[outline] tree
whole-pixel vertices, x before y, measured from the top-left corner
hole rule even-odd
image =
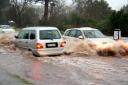
[[[100,20],[104,19],[107,15],[108,17],[108,13],[109,14],[111,10],[109,6],[108,7],[108,3],[104,0],[74,0],[74,1],[76,4],[76,8],[78,11],[78,12],[80,15],[82,17],[91,19]]]
[[[11,2],[10,11],[8,12],[13,13],[9,15],[11,15],[10,18],[16,22],[17,26],[22,26],[22,23],[21,18],[22,20],[21,16],[22,14],[26,9],[28,5],[27,2],[29,1],[25,0],[22,0],[24,1],[20,2],[17,0],[11,0]]]
[[[20,27],[28,26],[32,26],[37,25],[39,21],[39,16],[37,12],[36,14],[36,11],[33,5],[32,4],[31,0],[24,0],[20,2],[18,1],[20,0],[11,0],[11,4],[10,9],[8,14],[8,18],[11,20],[15,21],[17,26]]]
[[[22,16],[21,22],[22,20],[22,25],[23,27],[30,26],[37,26],[39,22],[39,16],[37,12],[36,13],[36,8],[30,7],[28,7],[24,12],[23,14],[22,12],[21,18]]]
[[[0,0],[0,9],[2,9],[6,7],[8,4],[9,6],[9,0]]]
[[[62,21],[63,19],[64,18],[66,14],[66,10],[65,1],[63,0],[58,0],[57,4],[51,3],[49,14],[49,21],[52,25],[53,22],[53,24],[57,24],[60,23],[61,19]],[[62,18],[62,16],[63,16],[63,17]]]
[[[114,29],[121,29],[122,33],[122,36],[127,36],[128,32],[128,13],[124,13],[124,10],[120,9],[122,10],[115,12],[117,11],[113,11],[112,14],[109,19],[109,22],[110,28],[108,29],[114,31]]]
[[[125,11],[124,12],[124,13],[128,13],[128,5],[124,6],[121,10]]]
[[[99,29],[99,28],[104,30],[106,27],[107,22],[107,18],[109,17],[111,13],[111,9],[108,4],[105,0],[73,0],[75,6],[74,13],[78,14],[77,15],[77,19],[76,17],[77,20],[73,20],[78,22],[76,23],[80,24],[75,26],[87,26],[94,27]]]
[[[3,23],[1,24],[6,23],[7,23],[6,14],[7,9],[8,11],[9,4],[9,0],[0,0],[0,23]]]
[[[52,3],[56,3],[58,1],[54,0],[33,0],[36,2],[40,1],[44,2],[44,14],[42,18],[42,19],[44,23],[48,23],[48,19],[49,15],[48,17],[49,13],[49,4]]]

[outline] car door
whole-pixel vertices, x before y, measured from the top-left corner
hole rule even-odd
[[[65,39],[69,37],[69,34],[71,30],[69,29],[67,30],[66,30],[63,36],[64,40]]]
[[[24,32],[22,31],[20,32],[19,32],[15,42],[16,46],[21,47],[22,47],[22,43]]]
[[[72,41],[74,41],[76,37],[75,37],[77,30],[74,29],[70,31],[69,35],[69,39]]]
[[[29,34],[30,34],[28,44],[27,44],[29,49],[31,49],[31,50],[35,48],[36,44],[36,31],[35,30],[31,30]]]
[[[17,46],[22,48],[26,48],[27,45],[26,45],[29,38],[29,32],[25,30],[22,30],[18,35],[17,39],[16,40],[16,44]]]
[[[75,39],[76,30],[70,30],[70,32],[69,32],[67,37],[66,40],[67,43],[72,43],[76,40]]]
[[[30,38],[29,40],[30,34],[29,33],[30,31],[29,30],[25,30],[24,32],[22,42],[21,40],[22,44],[23,48],[29,49],[28,48],[29,42]]]
[[[68,32],[65,42],[66,40],[66,44],[65,49],[69,50],[69,51],[74,47],[76,43],[75,44],[76,40],[75,42],[76,37],[75,39],[76,29],[73,29],[69,31],[69,34]]]
[[[79,30],[77,30],[75,36],[76,40],[75,38],[75,41],[79,41],[84,39],[84,37],[81,31]]]

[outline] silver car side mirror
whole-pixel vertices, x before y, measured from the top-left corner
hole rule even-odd
[[[15,35],[15,38],[18,39],[18,36]]]
[[[80,39],[84,39],[84,37],[82,36],[77,37]]]

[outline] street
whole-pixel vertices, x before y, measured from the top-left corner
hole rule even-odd
[[[127,85],[128,83],[128,58],[126,57],[107,57],[97,56],[77,55],[70,55],[52,56],[48,56],[36,58],[29,52],[25,50],[23,50],[16,48],[16,49],[6,46],[1,46],[0,51],[0,73],[2,76],[0,77],[0,81],[1,85],[115,85]]]
[[[128,0],[0,0],[0,85],[128,85]]]

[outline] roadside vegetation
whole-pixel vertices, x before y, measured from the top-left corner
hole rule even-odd
[[[63,31],[68,28],[77,27],[81,27],[88,26],[93,27],[99,29],[107,35],[112,35],[114,29],[121,29],[123,36],[127,36],[128,32],[128,4],[118,11],[113,10],[109,7],[108,3],[104,0],[71,0],[74,2],[70,5],[67,5],[66,1],[64,0],[21,0],[23,1],[19,3],[19,1],[17,0],[11,0],[11,2],[8,1],[10,0],[1,0],[0,3],[0,24],[8,24],[8,21],[12,20],[13,21],[16,23],[12,25],[14,25],[19,28],[31,26],[54,26],[58,27],[61,31]],[[38,3],[40,3],[40,5],[35,5]]]

